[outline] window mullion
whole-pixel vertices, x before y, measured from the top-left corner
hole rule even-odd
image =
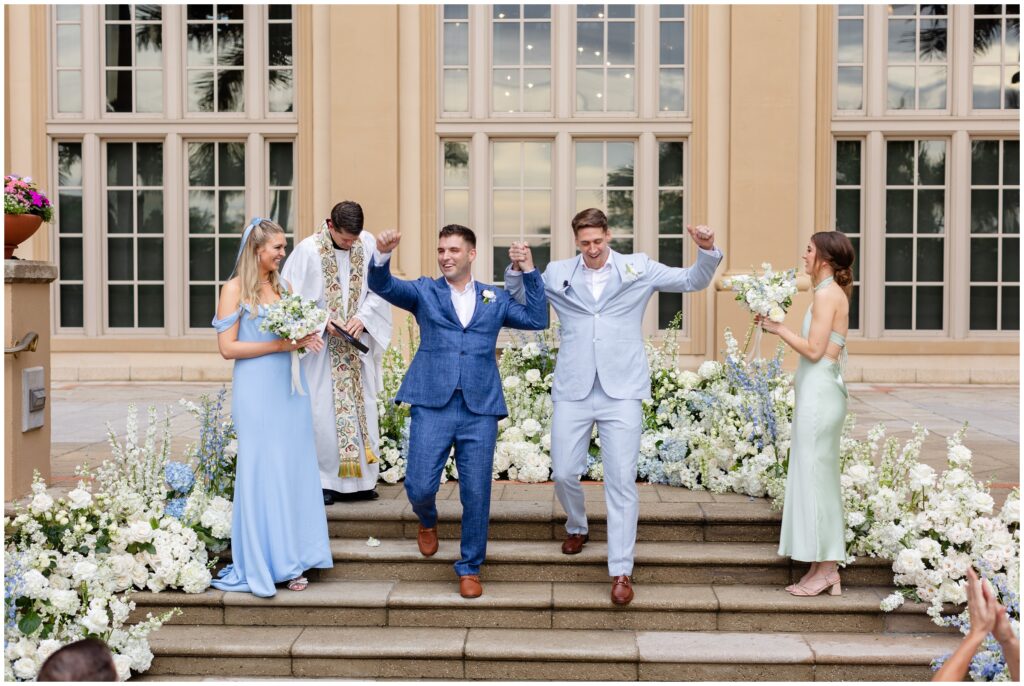
[[[575,6],[568,4],[552,5],[552,53],[553,65],[552,88],[554,100],[553,109],[556,119],[566,119],[572,116],[575,97],[574,53],[575,15]]]
[[[947,53],[950,100],[949,104],[951,116],[966,116],[971,112],[972,80],[971,76],[973,43],[972,16],[971,5],[950,5],[949,29],[950,37]]]
[[[469,96],[470,118],[475,119],[486,119],[490,110],[490,92],[491,57],[490,42],[491,22],[490,17],[491,5],[474,5],[469,5]]]
[[[97,200],[103,198],[103,168],[100,138],[95,134],[86,134],[83,138],[82,150],[83,168],[82,194],[83,208],[82,216],[83,228],[83,328],[86,336],[94,337],[101,335],[104,311],[103,304],[103,292],[106,283],[104,254],[102,243],[105,237],[100,229],[104,224],[103,213],[103,203]],[[86,175],[84,169],[88,169],[92,172]],[[92,226],[92,231],[84,229]]]
[[[185,5],[164,5],[164,35],[169,38],[164,43],[164,117],[173,120],[180,120],[183,115],[182,84],[185,80],[184,71],[184,58],[183,49],[185,32],[184,25]],[[165,174],[165,179],[171,178]]]
[[[657,86],[659,74],[658,63],[659,29],[659,5],[637,5],[635,72],[637,96],[636,110],[640,119],[650,119],[655,117],[658,110],[657,98],[658,94]]]
[[[862,242],[862,254],[857,256],[861,261],[863,316],[863,333],[865,338],[879,338],[884,328],[884,262],[885,192],[885,140],[881,131],[873,131],[868,134],[865,144],[863,168],[865,184],[864,224],[865,230]]]
[[[553,198],[552,203],[552,216],[551,239],[552,261],[570,258],[575,251],[568,219],[572,216],[574,192],[572,153],[573,142],[571,134],[563,130],[556,134],[553,154],[552,183]]]
[[[183,203],[176,201],[185,195],[183,171],[187,169],[182,136],[172,131],[165,137],[164,142],[164,263],[165,293],[164,297],[165,327],[168,336],[182,336],[186,329],[182,294],[187,293],[188,271],[187,249],[186,251],[188,218]]]
[[[946,230],[948,244],[947,249],[949,269],[947,274],[948,302],[948,335],[956,340],[966,338],[969,330],[970,208],[969,198],[971,181],[970,176],[971,151],[969,134],[965,131],[957,131],[952,136],[948,161],[950,169]]]
[[[264,118],[266,109],[264,84],[267,72],[265,42],[267,5],[249,5],[245,9],[244,32],[246,58],[243,72],[247,118],[251,120]],[[251,156],[252,150],[247,150],[247,155]]]
[[[269,213],[269,209],[266,196],[267,180],[265,170],[266,166],[265,162],[266,156],[264,137],[258,133],[251,133],[247,136],[245,154],[246,205],[247,211],[244,220],[247,223],[251,217],[259,217],[266,218]]]
[[[82,4],[82,11],[83,94],[83,117],[88,120],[98,120],[101,115],[100,95],[103,91],[101,87],[102,70],[101,35],[103,28],[100,16],[104,5]]]
[[[865,111],[868,117],[884,116],[886,109],[886,93],[887,75],[886,70],[887,20],[886,5],[870,5],[865,8],[866,12],[866,92]]]

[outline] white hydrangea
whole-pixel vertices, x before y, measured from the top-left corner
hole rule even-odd
[[[718,361],[713,360],[709,360],[702,363],[699,367],[697,373],[702,380],[711,380],[717,377],[721,374],[722,366]]]
[[[522,425],[522,430],[526,437],[533,438],[542,430],[541,424],[532,418],[527,418]]]

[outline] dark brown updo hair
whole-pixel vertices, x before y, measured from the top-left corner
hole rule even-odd
[[[844,289],[849,300],[852,294],[853,275],[852,268],[855,257],[855,251],[848,237],[840,231],[824,231],[815,233],[811,237],[811,241],[815,246],[818,260],[831,266],[834,272],[834,282]]]

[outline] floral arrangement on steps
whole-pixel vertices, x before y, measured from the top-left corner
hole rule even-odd
[[[891,612],[908,600],[929,603],[928,613],[939,626],[962,626],[967,615],[943,615],[944,608],[965,603],[966,567],[973,562],[998,590],[1015,628],[1019,627],[1019,490],[1012,491],[999,513],[987,488],[970,475],[971,452],[963,443],[964,429],[948,439],[948,468],[941,474],[919,460],[927,431],[915,425],[909,441],[887,436],[885,425],[874,426],[863,440],[854,438],[855,417],[849,416],[841,443],[842,487],[846,517],[847,565],[861,555],[893,560],[894,584],[899,590],[883,600],[880,609]],[[653,397],[645,402],[638,475],[641,480],[721,493],[730,492],[768,498],[780,510],[784,499],[794,395],[792,375],[783,371],[781,344],[771,359],[748,359],[735,337],[727,329],[724,361],[705,361],[695,372],[676,368],[678,318],[661,344],[647,343]],[[502,351],[499,367],[510,416],[500,422],[494,462],[494,478],[530,482],[546,482],[550,476],[550,432],[553,410],[550,395],[557,348],[557,327],[529,338],[513,332],[511,344]],[[382,478],[392,484],[402,479],[408,440],[408,411],[392,402],[416,346],[410,345],[407,358],[391,348],[385,356],[384,387],[378,405],[382,419]],[[600,440],[595,429],[591,442],[587,478],[601,481]],[[1008,673],[991,655],[985,668],[972,671],[979,678]],[[457,476],[450,462],[446,476]]]
[[[202,592],[209,587],[215,561],[208,552],[225,548],[229,539],[235,450],[233,426],[221,416],[224,390],[214,399],[206,397],[185,407],[200,419],[200,441],[185,452],[189,463],[170,461],[170,419],[160,422],[155,409],[150,407],[145,438],[139,443],[136,409],[130,407],[124,444],[109,431],[112,456],[92,474],[79,468],[80,483],[64,497],[53,499],[37,476],[27,505],[17,506],[13,517],[4,519],[6,621],[5,626],[5,680],[33,680],[46,657],[63,645],[86,637],[97,637],[111,646],[120,679],[148,670],[153,657],[147,636],[176,613],[176,609],[129,626],[125,623],[136,605],[131,599],[132,590]]]

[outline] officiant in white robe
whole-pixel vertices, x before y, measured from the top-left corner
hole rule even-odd
[[[338,203],[316,233],[298,244],[282,269],[282,275],[292,290],[330,312],[330,319],[367,346],[370,351],[362,353],[338,334],[330,322],[327,327],[327,346],[318,353],[308,353],[301,359],[310,392],[315,440],[325,505],[340,500],[372,499],[377,497],[375,489],[379,471],[379,430],[376,397],[382,386],[382,358],[392,333],[391,306],[366,287],[366,272],[375,250],[375,237],[362,231],[363,213],[357,202]]]

